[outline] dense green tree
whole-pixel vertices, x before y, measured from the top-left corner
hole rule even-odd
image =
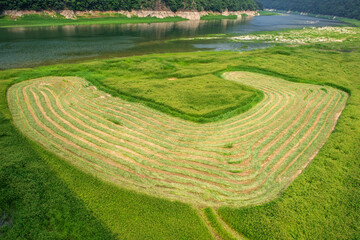
[[[259,9],[258,3],[253,0],[175,0],[130,0],[54,0],[8,0],[10,1],[0,0],[0,11],[7,10],[57,10],[68,9],[77,11],[90,10],[121,10],[144,9],[155,9],[157,3],[169,8],[173,11],[184,10],[201,10],[222,12],[227,9],[231,11],[248,10],[255,10]]]
[[[288,10],[302,12],[312,13],[317,14],[339,16],[360,19],[360,0],[316,0],[318,1],[312,0],[258,0],[263,4],[265,8],[270,8],[282,10]]]

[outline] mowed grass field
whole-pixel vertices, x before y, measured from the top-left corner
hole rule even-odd
[[[243,72],[226,72],[222,76],[234,82],[255,87],[265,94],[264,100],[245,113],[213,124],[199,124],[181,120],[140,105],[112,97],[104,92],[100,91],[81,78],[67,77],[48,77],[32,80],[24,81],[13,86],[8,90],[8,101],[15,125],[29,138],[82,169],[108,181],[114,182],[122,187],[135,189],[159,197],[181,200],[200,206],[242,206],[262,203],[268,201],[281,192],[309,163],[330,134],[347,101],[347,93],[333,88],[291,82],[257,73]]]
[[[53,234],[62,233],[63,238],[74,236],[85,239],[90,234],[97,236],[92,226],[80,233],[76,227],[80,225],[89,226],[98,224],[96,231],[99,235],[107,233],[108,238],[133,239],[212,239],[211,235],[205,224],[211,225],[217,233],[227,239],[223,221],[241,234],[252,239],[347,238],[357,238],[359,231],[359,165],[358,158],[359,154],[360,98],[360,71],[357,67],[360,60],[359,44],[355,42],[350,44],[327,44],[290,48],[282,47],[245,53],[203,53],[169,54],[95,61],[78,64],[49,66],[32,69],[9,70],[1,72],[2,90],[1,110],[3,115],[2,122],[8,128],[0,137],[7,149],[3,151],[9,161],[1,162],[1,177],[4,181],[1,208],[7,215],[7,224],[13,226],[4,230],[5,237],[15,239],[18,233],[25,237],[30,230],[19,231],[23,224],[32,230],[33,236],[42,236],[45,232]],[[182,78],[192,78],[187,84],[196,86],[197,80],[207,75],[220,76],[222,72],[246,71],[255,72],[290,81],[317,84],[315,94],[303,95],[302,101],[312,101],[318,95],[333,96],[329,90],[339,93],[341,89],[351,94],[346,107],[338,122],[335,130],[319,153],[309,165],[277,199],[265,205],[242,207],[223,207],[204,210],[205,219],[191,206],[179,202],[156,198],[115,187],[86,174],[32,142],[21,138],[10,122],[11,117],[6,100],[6,91],[11,85],[15,88],[28,80],[52,76],[61,77],[61,85],[65,77],[71,76],[85,79],[98,89],[89,88],[89,94],[103,93],[92,99],[98,103],[102,103],[107,93],[121,98],[113,101],[129,102],[143,109],[151,107],[161,116],[172,117],[175,121],[204,126],[229,121],[237,115],[230,108],[224,108],[214,118],[205,120],[193,119],[178,109],[171,111],[167,101],[150,101],[134,94],[124,94],[121,90],[119,79],[127,79],[127,73],[117,65],[126,61],[137,61],[139,64],[130,64],[133,70],[144,77],[159,72],[159,82],[153,84],[154,89],[171,99],[171,92],[163,91],[168,86],[154,86],[158,84],[166,85]],[[29,94],[35,104],[37,94],[46,107],[56,109],[56,91],[50,86],[42,85],[55,93],[54,98],[48,89],[46,95],[36,92]],[[77,219],[69,213],[65,219],[61,214],[60,206],[71,206],[72,210],[84,208]],[[32,188],[31,184],[42,183],[41,179],[53,179],[53,184],[41,189]],[[127,123],[109,117],[106,121],[109,126],[125,127]],[[221,152],[225,152],[237,147],[235,142],[222,142]],[[28,156],[36,167],[32,168],[26,164],[30,160],[14,154],[26,151],[35,155]],[[41,198],[44,204],[38,205],[30,199],[40,191],[44,192]],[[32,209],[37,209],[35,223],[28,221]],[[23,184],[30,184],[26,193],[31,195],[18,194]],[[266,94],[254,104],[255,108],[261,105],[266,99]],[[153,63],[144,68],[149,61],[158,62],[159,67],[152,69]],[[122,76],[112,82],[116,69]],[[257,92],[253,89],[240,89],[248,92],[249,96]],[[86,95],[82,94],[83,100],[82,104],[93,104],[86,100]],[[32,176],[38,177],[26,178],[22,171],[26,171]],[[232,81],[217,78],[213,78],[224,83]],[[54,118],[55,110],[45,117]],[[62,198],[63,190],[70,197]],[[19,145],[24,146],[20,151],[15,147]],[[76,219],[76,225],[67,225]],[[58,186],[51,192],[51,185]],[[46,174],[50,169],[54,174]],[[69,204],[71,198],[75,204]],[[21,168],[17,167],[22,160]],[[63,123],[53,121],[59,125]]]

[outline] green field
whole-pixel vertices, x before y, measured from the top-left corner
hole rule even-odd
[[[147,239],[211,239],[213,234],[227,240],[243,236],[252,239],[358,239],[360,230],[360,212],[358,202],[360,195],[359,163],[360,127],[360,70],[357,66],[360,61],[359,40],[353,39],[342,43],[320,43],[295,47],[278,47],[239,54],[232,52],[168,54],[84,62],[79,64],[65,64],[28,69],[8,70],[0,72],[2,98],[0,102],[2,154],[7,156],[7,161],[0,163],[1,196],[0,201],[5,223],[1,228],[5,239],[30,238],[92,238]],[[244,144],[237,145],[236,137],[227,138],[222,134],[214,136],[219,139],[208,145],[200,145],[201,136],[211,135],[212,131],[202,131],[199,139],[191,137],[192,131],[228,123],[259,108],[268,99],[266,90],[270,87],[262,82],[262,87],[253,83],[250,88],[239,85],[250,79],[256,82],[256,78],[268,80],[264,83],[284,87],[273,89],[279,93],[274,95],[282,107],[281,96],[285,99],[288,93],[299,97],[288,100],[304,102],[308,106],[324,106],[307,117],[310,122],[318,119],[326,122],[319,112],[328,104],[340,110],[333,101],[338,96],[344,103],[349,93],[346,107],[340,117],[335,129],[315,158],[287,189],[279,188],[281,196],[265,205],[240,207],[201,208],[219,194],[210,191],[203,195],[195,194],[198,200],[189,205],[180,202],[151,197],[137,192],[152,192],[138,189],[133,192],[99,180],[116,173],[107,164],[101,165],[97,158],[81,156],[71,159],[90,159],[82,166],[89,174],[79,171],[77,162],[69,163],[63,149],[56,146],[58,140],[48,135],[44,138],[44,130],[39,127],[35,140],[33,127],[36,119],[65,139],[70,139],[69,134],[75,127],[83,132],[78,132],[71,137],[73,144],[82,144],[86,151],[93,149],[84,145],[92,142],[106,152],[104,159],[112,159],[112,139],[108,131],[115,130],[128,139],[124,143],[132,146],[124,159],[138,159],[137,164],[128,165],[129,169],[143,171],[139,164],[154,167],[146,161],[156,159],[170,149],[175,153],[183,150],[178,160],[185,160],[189,153],[199,156],[191,161],[203,172],[203,167],[197,159],[209,158],[210,150],[216,147],[221,159],[227,159]],[[193,87],[199,93],[206,91],[207,77],[215,88],[221,83],[230,84],[225,99],[233,99],[237,93],[249,96],[241,99],[234,106],[251,97],[256,100],[249,111],[236,113],[228,108],[220,108],[224,93],[220,91],[213,97],[216,101],[201,105],[198,110],[205,114],[219,110],[216,114],[207,119],[192,116],[190,104],[177,104]],[[190,202],[181,198],[187,191],[191,195],[191,187],[178,188],[181,192],[169,187],[170,194],[160,194],[170,199],[180,193],[179,201]],[[156,186],[155,189],[166,188],[166,183],[159,186],[151,180],[138,180],[144,186]],[[278,151],[279,156],[287,153],[270,144],[261,146],[269,152]],[[20,130],[33,141],[26,140],[14,129],[13,122],[16,126],[25,125]],[[184,179],[180,172],[167,168],[166,172],[173,171],[173,180]],[[312,154],[327,137],[325,133],[313,147]],[[284,139],[284,151],[297,146]],[[149,159],[132,157],[145,148],[153,151],[140,152]],[[263,98],[257,100],[255,87],[265,93]],[[205,95],[197,94],[191,97],[200,102]],[[80,94],[65,95],[76,88],[81,90]],[[7,106],[6,96],[9,96],[13,119]],[[161,173],[149,171],[152,177],[161,178]],[[140,120],[142,129],[135,133],[133,126],[138,125]],[[122,104],[122,110],[106,106]],[[269,181],[264,187],[277,188]],[[271,199],[271,195],[265,195],[261,202]],[[164,147],[179,143],[175,149]],[[190,172],[190,176],[199,176],[199,172]],[[200,154],[188,149],[193,149],[205,151]],[[200,180],[186,180],[190,185]],[[86,129],[91,129],[91,136],[84,133]],[[296,165],[291,174],[302,168]],[[136,177],[132,174],[126,176],[133,181]],[[245,72],[250,72],[245,78],[239,77]],[[176,142],[167,137],[176,135]],[[150,132],[161,137],[151,138]],[[145,87],[153,92],[140,91]],[[223,184],[224,179],[219,179],[217,184]],[[277,85],[270,81],[283,81]],[[90,154],[77,150],[77,154]],[[332,125],[322,125],[331,130]],[[18,111],[21,105],[26,111]],[[223,72],[226,79],[219,78]],[[168,91],[177,86],[177,91]],[[148,134],[142,139],[139,134]],[[150,142],[142,145],[138,141]],[[297,115],[302,111],[294,109]],[[160,77],[156,81],[155,72]],[[204,176],[201,181],[209,181]],[[238,232],[233,233],[229,226]],[[75,210],[79,215],[73,216]]]
[[[239,17],[236,15],[229,15],[227,16],[219,14],[209,14],[207,15],[201,16],[200,20],[211,20],[226,19],[236,19]]]
[[[75,25],[103,24],[116,24],[139,23],[143,23],[166,22],[172,22],[185,21],[186,19],[179,17],[155,18],[157,17],[133,17],[129,18],[123,15],[113,16],[106,16],[90,18],[84,17],[79,17],[76,19],[67,19],[61,16],[53,17],[46,15],[34,15],[25,15],[15,20],[8,18],[10,17],[4,16],[0,17],[0,28],[21,27],[29,27],[52,26]]]
[[[269,16],[282,15],[279,13],[270,11],[262,10],[263,11],[258,11],[259,15],[262,16]]]

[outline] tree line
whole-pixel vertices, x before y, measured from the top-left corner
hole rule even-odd
[[[220,12],[226,10],[232,11],[249,10],[256,10],[260,8],[260,4],[254,0],[179,0],[0,0],[0,11],[7,10],[34,10],[38,11],[43,10],[62,10],[66,9],[78,11],[91,10],[98,10],[102,11],[115,10],[150,9],[155,9],[160,6],[169,8],[173,11],[183,10],[214,11]]]
[[[331,15],[351,18],[360,19],[360,0],[259,0],[264,6],[265,8],[269,8],[281,10],[287,10],[310,13],[326,15]]]

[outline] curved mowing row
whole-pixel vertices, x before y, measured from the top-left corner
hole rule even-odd
[[[260,203],[273,198],[295,178],[316,154],[332,131],[348,97],[346,93],[332,88],[290,82],[276,78],[248,72],[233,72],[224,74],[225,78],[236,82],[254,87],[264,92],[265,98],[252,109],[241,115],[216,123],[199,124],[172,117],[139,104],[127,102],[98,90],[83,79],[72,77],[49,77],[21,82],[11,87],[8,92],[8,100],[15,124],[24,134],[39,143],[52,152],[66,159],[78,167],[101,178],[131,189],[155,195],[208,206],[233,205],[237,206]]]

